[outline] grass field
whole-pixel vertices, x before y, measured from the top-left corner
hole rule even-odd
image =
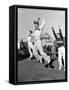
[[[37,63],[37,61],[35,59],[31,60],[26,59],[24,60],[18,61],[18,82],[32,81],[36,81],[49,80],[54,80],[65,79],[65,71],[64,73],[63,68],[60,72],[58,69],[58,62],[56,61],[55,60],[53,64],[55,67],[56,68],[52,69],[49,67],[50,68],[45,68],[43,64],[39,63]]]

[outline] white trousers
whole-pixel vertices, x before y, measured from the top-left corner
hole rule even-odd
[[[33,55],[34,55],[38,62],[40,60],[41,63],[42,57],[38,54],[37,50],[35,54],[33,53],[35,51],[33,49],[34,47],[32,43],[32,42],[28,42],[28,49],[30,54],[30,58],[29,59],[31,59]],[[32,48],[32,51],[31,51]],[[33,51],[33,52],[32,52]]]
[[[18,50],[20,50],[20,44],[18,40]]]
[[[32,58],[33,55],[33,52],[32,52],[33,51],[33,45],[32,42],[28,42],[28,49],[30,54],[30,59]],[[32,50],[32,51],[31,50]]]
[[[45,54],[42,47],[41,40],[36,40],[34,44],[33,53],[34,53],[34,55],[37,55],[37,49],[39,51],[40,54],[38,57],[40,59],[40,62],[42,62],[42,58],[44,58],[45,61],[49,63],[50,62],[50,56],[48,56],[46,53]],[[41,57],[40,56],[41,55]],[[42,57],[42,58],[41,58]]]
[[[58,58],[59,66],[59,70],[61,70],[62,66],[62,59],[63,57],[64,65],[64,71],[65,69],[65,47],[63,46],[61,47],[59,47],[58,50]]]

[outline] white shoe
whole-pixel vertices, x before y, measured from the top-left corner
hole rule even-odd
[[[31,60],[32,56],[28,58],[30,59],[28,60]]]
[[[50,57],[48,55],[48,63],[50,63]]]
[[[59,67],[59,70],[61,70],[61,67]]]

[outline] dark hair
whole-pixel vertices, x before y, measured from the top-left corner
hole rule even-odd
[[[38,21],[34,21],[34,25],[35,24],[39,25]]]
[[[33,33],[31,32],[33,31],[29,30],[30,33]]]

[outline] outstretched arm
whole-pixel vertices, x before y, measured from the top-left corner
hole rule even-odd
[[[42,18],[42,22],[40,26],[39,27],[40,31],[41,29],[42,31],[45,24],[45,20],[43,19]]]
[[[57,40],[57,36],[55,32],[53,27],[52,26],[52,30],[55,37]]]
[[[60,28],[59,30],[60,36],[63,41],[63,36]]]

